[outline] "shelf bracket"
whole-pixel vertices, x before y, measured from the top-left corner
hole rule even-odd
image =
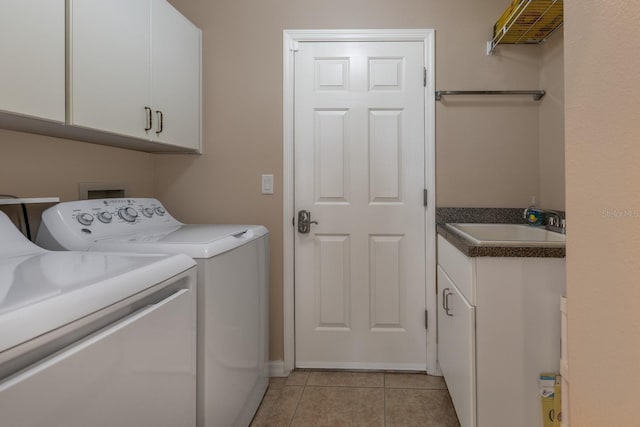
[[[486,50],[486,55],[488,56],[493,55],[495,48],[496,45],[495,44],[492,39],[491,41],[487,41]]]
[[[539,101],[545,96],[546,92],[543,90],[506,90],[500,91],[482,90],[472,91],[474,90],[465,91],[467,90],[457,91],[445,90],[435,91],[435,100],[441,102],[442,96],[455,95],[531,95],[535,101]]]

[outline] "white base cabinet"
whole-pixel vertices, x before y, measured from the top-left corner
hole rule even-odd
[[[52,0],[46,1],[32,0],[2,1],[0,12],[0,56],[2,63],[0,67],[0,113],[9,113],[61,123],[65,121],[65,0]]]
[[[439,266],[437,270],[439,308],[438,313],[438,327],[439,339],[438,343],[440,368],[444,374],[452,399],[455,403],[459,420],[462,426],[476,426],[476,398],[475,394],[476,384],[475,358],[476,354],[475,329],[475,309],[458,289],[441,267]]]
[[[442,237],[438,235],[438,359],[462,427],[538,427],[542,425],[538,380],[540,372],[559,372],[560,348],[560,316],[559,297],[565,293],[565,258],[517,258],[467,257]]]

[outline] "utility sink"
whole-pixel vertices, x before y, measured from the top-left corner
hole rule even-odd
[[[565,235],[547,230],[541,227],[536,227],[523,224],[497,224],[475,223],[446,223],[447,230],[452,232],[476,245],[485,246],[524,246],[547,247],[565,247],[566,236]]]

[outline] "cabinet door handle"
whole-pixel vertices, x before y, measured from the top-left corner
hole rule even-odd
[[[450,313],[449,302],[448,297],[453,294],[451,293],[453,292],[449,292],[449,288],[445,288],[444,290],[443,288],[443,309],[444,309],[447,316],[449,316],[453,317],[453,314]]]
[[[163,130],[163,115],[162,111],[156,110],[156,112],[158,116],[158,130],[156,130],[156,134],[159,135]]]
[[[147,120],[147,126],[145,127],[145,131],[147,131],[151,130],[153,126],[152,119],[152,109],[149,107],[145,106],[144,108],[145,108]]]

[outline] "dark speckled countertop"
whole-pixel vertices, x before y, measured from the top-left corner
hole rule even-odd
[[[445,227],[445,223],[503,223],[520,224],[524,222],[522,218],[523,209],[519,208],[436,208],[437,233],[443,237],[468,257],[541,257],[564,258],[566,253],[565,248],[547,247],[513,246],[506,247],[486,246],[479,246],[450,231]]]

